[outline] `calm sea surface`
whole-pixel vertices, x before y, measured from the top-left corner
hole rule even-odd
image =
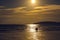
[[[16,28],[9,28],[11,29],[3,27],[1,28],[0,26],[0,40],[60,40],[60,31],[55,31],[57,30],[53,31],[44,31],[41,29],[36,29],[38,30],[34,29],[37,27],[33,27],[35,28],[32,27],[37,25],[29,25],[31,26],[27,26],[26,28],[19,27],[19,28],[14,27]],[[42,27],[42,26],[41,25],[41,27]]]

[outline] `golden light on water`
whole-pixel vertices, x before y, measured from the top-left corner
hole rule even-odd
[[[42,39],[41,36],[43,35],[42,32],[44,31],[37,31],[40,29],[36,30],[36,28],[39,28],[39,25],[37,24],[27,24],[27,31],[26,29],[27,33],[26,31],[27,39],[32,40],[39,40],[39,38]]]
[[[31,32],[36,32],[36,28],[38,28],[38,24],[27,24],[27,30]]]
[[[35,32],[37,30],[32,29],[28,30],[31,32]]]
[[[37,25],[35,24],[28,24],[29,27],[37,27]]]
[[[39,24],[27,24],[26,27],[27,25],[27,30],[25,31],[26,37],[28,40],[44,40],[42,37],[46,36],[42,33],[45,33],[43,31],[39,31],[39,29],[37,30],[35,29],[40,27],[39,26]]]

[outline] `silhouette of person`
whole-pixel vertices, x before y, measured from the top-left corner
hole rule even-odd
[[[37,31],[38,31],[38,28],[34,29]]]

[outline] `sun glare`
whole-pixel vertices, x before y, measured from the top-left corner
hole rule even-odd
[[[35,32],[37,30],[35,30],[38,26],[38,24],[27,24],[27,30],[31,32]]]
[[[31,0],[32,4],[35,4],[36,1],[35,0]]]

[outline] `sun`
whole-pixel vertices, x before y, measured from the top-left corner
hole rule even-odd
[[[31,0],[32,4],[35,4],[36,0]]]

